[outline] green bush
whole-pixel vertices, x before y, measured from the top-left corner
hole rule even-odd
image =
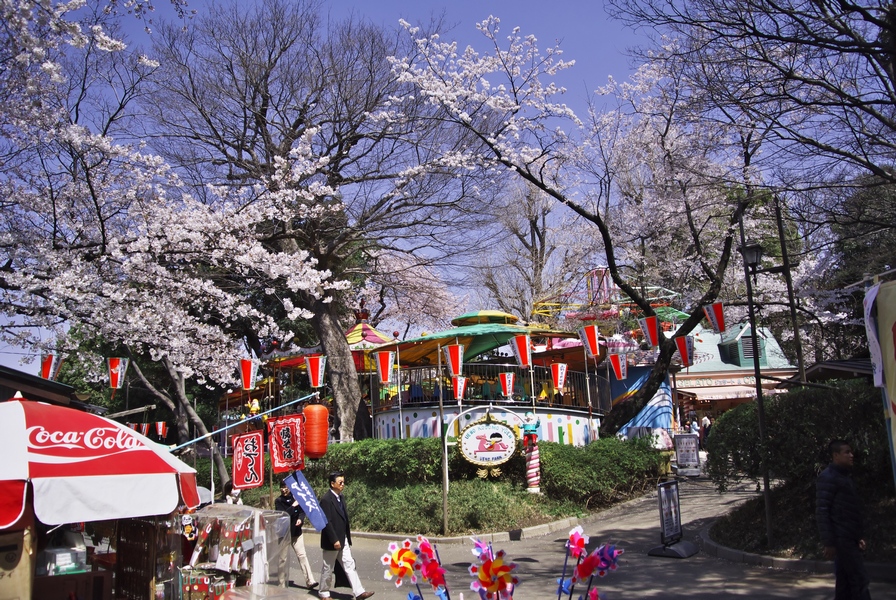
[[[531,494],[526,488],[524,453],[520,452],[485,478],[478,477],[482,468],[465,461],[455,446],[449,446],[449,485],[448,502],[449,534],[514,529],[568,516],[581,516],[591,509],[607,505],[654,487],[663,456],[651,448],[645,439],[627,442],[607,437],[582,448],[547,442],[539,442],[541,462],[541,494]],[[415,438],[403,440],[366,440],[343,444],[331,444],[322,459],[307,460],[303,474],[319,495],[328,490],[328,473],[338,470],[344,472],[347,482],[346,495],[352,507],[354,526],[357,530],[430,535],[442,533],[443,514],[441,440]],[[269,457],[265,456],[265,486],[243,492],[243,503],[257,506],[266,505],[280,493],[277,484],[282,475],[275,474],[271,485]],[[209,486],[209,460],[197,461],[199,485]]]
[[[883,416],[881,391],[864,381],[837,382],[834,389],[803,388],[765,399],[765,417],[768,465],[771,477],[785,484],[811,484],[819,471],[831,460],[826,446],[831,439],[842,438],[850,442],[856,454],[855,476],[859,482],[892,481],[889,459],[889,449]],[[757,406],[750,402],[725,413],[714,424],[707,442],[707,472],[719,489],[724,490],[732,483],[745,479],[758,481],[761,477]]]
[[[663,459],[662,454],[653,449],[647,439],[624,441],[613,436],[597,440],[583,448],[546,442],[539,443],[542,465],[541,487],[543,492],[551,497],[579,503],[588,509],[607,505],[655,486]]]

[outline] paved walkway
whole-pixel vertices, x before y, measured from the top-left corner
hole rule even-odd
[[[829,600],[833,595],[834,578],[831,574],[786,570],[744,563],[741,553],[728,554],[730,560],[713,555],[724,554],[700,538],[712,521],[755,494],[754,486],[743,486],[722,494],[717,493],[708,479],[683,480],[680,485],[681,518],[686,539],[704,549],[687,559],[649,557],[646,552],[660,545],[659,518],[655,493],[627,502],[581,520],[564,520],[545,526],[479,537],[491,541],[495,550],[504,550],[510,559],[518,565],[516,572],[521,581],[514,594],[516,600],[557,598],[556,580],[562,572],[565,554],[564,545],[570,529],[579,523],[591,540],[589,551],[601,543],[614,543],[625,550],[617,570],[596,581],[602,599],[616,600],[654,598],[692,600],[724,598]],[[399,588],[385,578],[380,558],[386,552],[389,541],[408,537],[353,533],[353,552],[366,589],[375,592],[378,600],[407,600],[409,592],[417,590],[407,583]],[[461,592],[467,600],[478,596],[469,589],[471,577],[466,570],[475,560],[469,538],[430,539],[436,543],[447,577],[451,598],[459,600]],[[874,600],[896,600],[896,565],[886,565],[873,579],[871,594]],[[306,533],[306,543],[313,568],[319,570],[321,563],[318,534]],[[337,600],[351,600],[350,590],[340,588],[331,596]],[[315,594],[294,587],[297,598],[316,598]],[[430,590],[421,586],[424,600],[436,598]],[[303,581],[296,565],[292,580]],[[577,588],[574,597],[584,592],[584,588]],[[812,560],[810,565],[787,565],[818,567]]]

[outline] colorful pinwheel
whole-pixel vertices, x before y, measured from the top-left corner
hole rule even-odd
[[[594,552],[598,554],[600,559],[600,563],[597,570],[598,575],[602,577],[606,575],[608,571],[612,571],[617,569],[618,565],[619,556],[624,553],[624,549],[616,549],[615,545],[603,545]]]
[[[570,531],[568,544],[569,552],[573,557],[578,558],[582,556],[586,551],[586,546],[589,540],[589,536],[584,535],[583,529],[580,525]]]
[[[578,563],[573,571],[572,580],[574,583],[584,581],[593,575],[596,570],[602,566],[602,560],[597,549],[595,551],[587,555]]]
[[[469,571],[475,578],[470,587],[477,592],[482,600],[498,599],[503,600],[512,600],[513,590],[520,580],[511,573],[518,565],[504,561],[505,554],[503,550],[496,553],[491,559],[488,552],[481,552],[479,556],[481,561],[480,565],[471,565]]]
[[[396,583],[396,587],[401,586],[405,577],[410,576],[411,582],[415,584],[417,580],[415,572],[417,565],[417,555],[411,548],[412,544],[410,540],[405,540],[400,546],[396,543],[390,543],[388,547],[389,551],[380,558],[382,562],[387,568],[385,571],[385,579],[391,580],[393,576],[397,576]]]
[[[474,543],[474,547],[471,552],[478,558],[482,559],[483,554],[487,557],[490,555],[489,548],[489,544],[474,538],[470,538]]]
[[[445,570],[441,565],[434,547],[424,536],[418,534],[417,539],[418,544],[416,550],[419,558],[417,568],[424,580],[430,583],[435,591],[440,587],[447,588],[445,577]]]

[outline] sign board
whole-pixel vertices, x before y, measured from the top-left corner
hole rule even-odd
[[[701,466],[699,452],[699,434],[679,434],[674,436],[674,442],[678,472],[679,475],[699,476]]]
[[[518,441],[514,429],[505,423],[493,421],[487,416],[485,420],[474,422],[461,431],[459,439],[459,450],[466,460],[473,464],[483,466],[496,466],[507,462],[516,452]]]
[[[676,543],[681,539],[682,535],[680,512],[678,481],[668,481],[658,485],[658,505],[660,514],[661,530],[661,542],[666,546]]]

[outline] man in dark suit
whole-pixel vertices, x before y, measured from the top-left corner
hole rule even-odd
[[[345,479],[342,472],[334,472],[329,475],[330,490],[320,498],[320,506],[327,519],[327,524],[320,535],[323,563],[320,579],[320,598],[329,598],[336,562],[340,563],[349,579],[354,597],[358,600],[364,600],[371,597],[374,593],[365,591],[355,568],[355,563],[351,553],[351,539],[349,515],[342,493],[345,485]]]

